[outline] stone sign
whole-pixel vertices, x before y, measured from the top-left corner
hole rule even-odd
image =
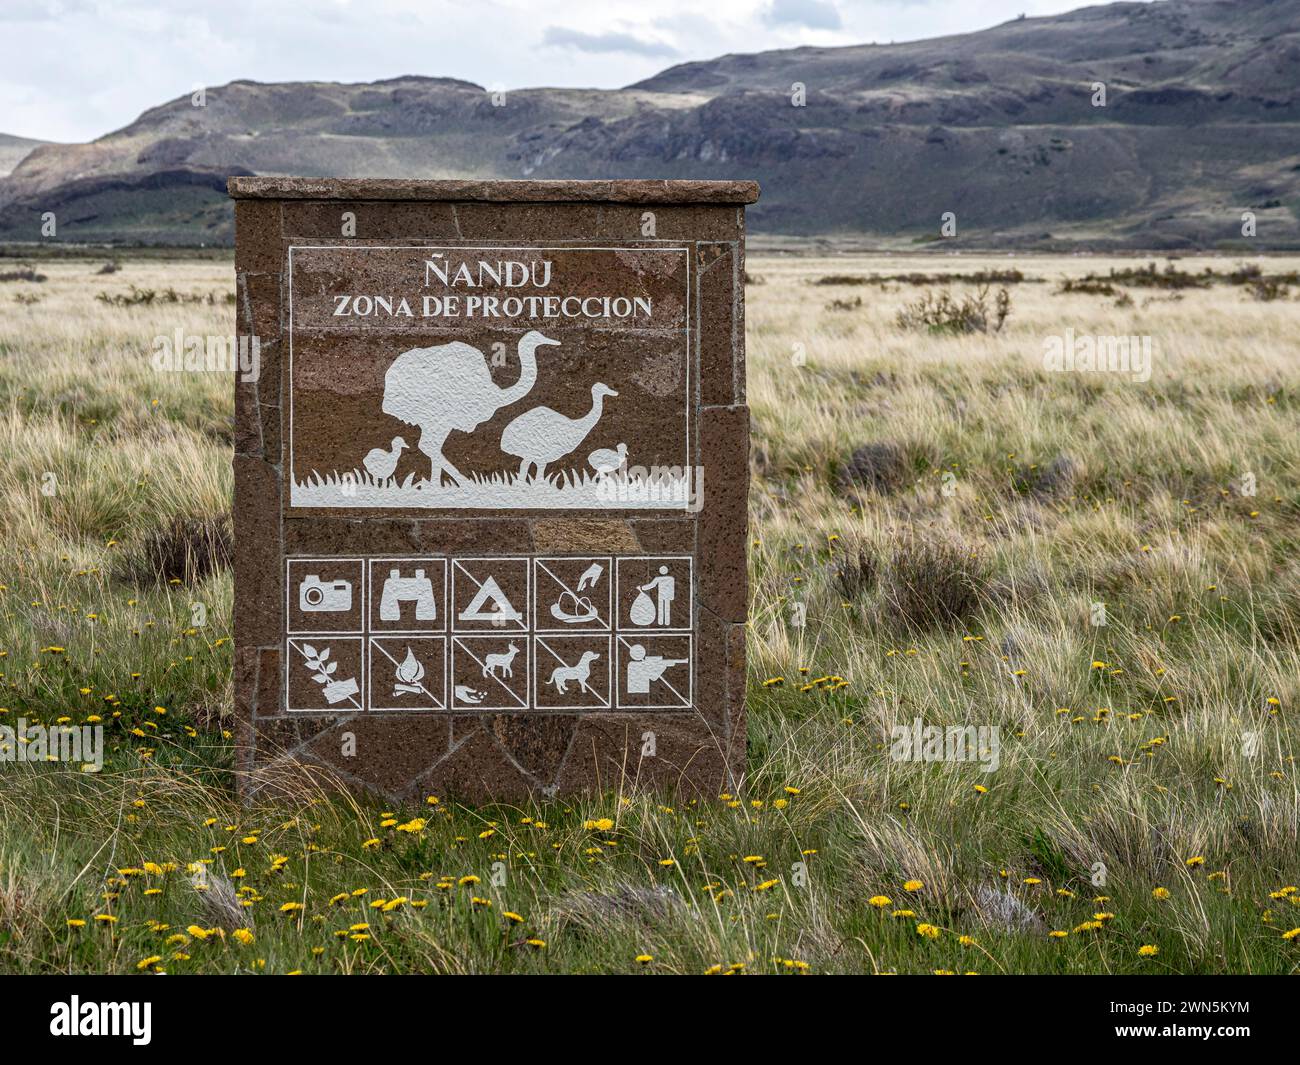
[[[402,798],[429,792],[479,800],[608,788],[631,780],[710,793],[733,786],[745,767],[744,650],[748,417],[744,393],[743,206],[758,197],[752,182],[486,182],[235,178],[239,336],[259,345],[261,373],[237,384],[235,674],[241,776],[247,788],[321,765],[332,777]]]

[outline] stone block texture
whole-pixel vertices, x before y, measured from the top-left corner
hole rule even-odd
[[[295,777],[409,800],[430,795],[476,803],[642,787],[694,796],[737,788],[746,771],[745,650],[749,417],[744,390],[744,207],[758,198],[754,183],[689,181],[401,181],[239,177],[228,184],[236,205],[237,320],[240,337],[257,338],[262,365],[257,380],[236,382],[235,487],[235,683],[240,787],[246,797],[293,784]],[[418,709],[376,709],[365,692],[395,687],[369,646],[387,568],[426,557],[447,581],[437,621],[411,639],[415,648],[446,648],[448,673],[463,606],[452,596],[451,575],[472,579],[454,563],[488,556],[512,559],[608,559],[607,645],[600,642],[604,694],[566,704],[537,656],[553,637],[532,633],[549,623],[541,581],[512,593],[529,615],[518,636],[495,627],[456,647],[489,649],[489,635],[528,644],[515,666],[533,672],[524,706],[504,708],[490,695],[478,711],[469,700],[499,677],[489,670],[422,682],[430,700]],[[451,480],[437,473],[437,461],[514,477],[521,459],[506,452],[508,422],[532,404],[577,417],[570,386],[576,380],[625,386],[604,403],[631,465],[685,466],[697,502],[668,508],[626,499],[594,508],[576,496],[539,506],[428,505]],[[491,379],[505,390],[524,372],[515,354],[527,329],[554,334],[560,343],[542,353],[568,377],[549,385],[541,372],[529,399],[469,430],[452,431],[441,448],[410,424],[383,492],[314,496],[307,482],[337,454],[356,454],[345,473],[373,461],[372,435],[392,429],[376,411],[391,402],[383,352],[464,341],[485,352],[506,352]],[[373,316],[340,324],[334,300],[350,293],[426,296],[431,290],[411,271],[427,258],[443,264],[479,259],[553,263],[560,296],[643,295],[654,315],[555,319],[525,312],[507,319]],[[359,683],[329,709],[295,710],[286,704],[319,684],[302,660],[326,642],[294,627],[318,625],[322,615],[303,608],[293,559],[356,560],[350,613],[338,613],[334,657]],[[629,612],[611,572],[622,563],[626,580],[653,579],[660,557],[679,567],[671,636],[612,631]],[[682,646],[674,693],[685,705],[623,705],[619,685],[634,692],[632,649],[642,645],[669,661]],[[423,497],[383,493],[429,477]],[[585,463],[590,446],[578,446],[570,470]],[[654,679],[641,702],[660,703]]]

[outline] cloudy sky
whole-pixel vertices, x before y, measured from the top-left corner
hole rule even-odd
[[[458,77],[493,89],[550,86],[619,87],[681,61],[805,44],[832,45],[910,40],[985,28],[1024,13],[1043,16],[1087,5],[1088,0],[708,0],[271,0],[0,0],[0,132],[53,140],[87,140],[126,125],[146,108],[191,92],[197,86],[216,86],[235,79],[367,81],[409,74]]]

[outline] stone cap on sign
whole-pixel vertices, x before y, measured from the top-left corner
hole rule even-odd
[[[237,176],[228,179],[227,192],[234,199],[265,199],[496,202],[567,203],[752,204],[759,198],[759,184],[753,181],[707,180],[427,180],[372,178],[324,178]]]

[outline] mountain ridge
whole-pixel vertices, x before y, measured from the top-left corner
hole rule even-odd
[[[24,158],[37,148],[49,142],[36,139],[0,133],[0,178],[7,176]]]
[[[0,240],[36,239],[42,211],[55,211],[61,238],[153,243],[229,243],[234,233],[223,180],[232,174],[362,177],[583,178],[754,178],[765,195],[748,213],[754,232],[793,235],[855,234],[921,244],[937,239],[941,214],[955,212],[959,235],[975,243],[1033,248],[1060,245],[1186,249],[1243,246],[1241,215],[1256,212],[1259,247],[1300,248],[1300,5],[1279,0],[1168,0],[1082,8],[1059,16],[1017,19],[978,32],[904,43],[794,48],[678,64],[623,89],[522,89],[496,97],[471,81],[417,74],[368,83],[235,81],[207,92],[204,108],[184,97],[150,108],[131,124],[83,145],[38,145],[0,180]],[[1105,84],[1105,106],[1095,106],[1098,82]]]

